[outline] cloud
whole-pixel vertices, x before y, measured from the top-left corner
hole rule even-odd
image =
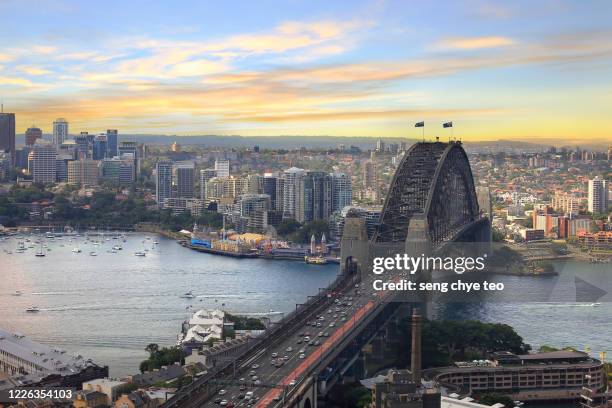
[[[43,68],[32,66],[19,66],[16,68],[20,71],[33,76],[45,75],[51,73],[51,71]]]
[[[478,49],[503,47],[515,44],[515,41],[511,38],[499,36],[485,36],[481,37],[462,37],[446,38],[437,43],[437,48],[448,49],[473,50]]]

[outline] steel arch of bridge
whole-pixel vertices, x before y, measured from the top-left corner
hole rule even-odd
[[[439,142],[422,142],[414,145],[407,151],[394,176],[386,197],[378,228],[373,238],[375,243],[398,243],[406,240],[411,219],[418,216],[427,218],[429,237],[432,243],[439,243],[452,238],[456,232],[479,218],[478,203],[472,173],[467,156],[460,142],[443,143]]]

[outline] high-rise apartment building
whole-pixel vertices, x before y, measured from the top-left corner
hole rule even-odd
[[[376,189],[378,185],[378,181],[376,161],[371,160],[364,162],[363,169],[363,179],[364,187],[369,188]]]
[[[266,194],[270,197],[271,203],[270,201],[271,209],[276,209],[277,191],[277,177],[272,174],[264,174],[262,182],[262,193]]]
[[[10,153],[12,163],[16,162],[15,161],[15,113],[8,113],[0,112],[0,151],[2,151]]]
[[[31,166],[30,170],[34,182],[46,184],[56,182],[57,166],[56,162],[57,154],[55,146],[45,141],[39,140],[34,146],[31,152]]]
[[[156,201],[159,208],[163,207],[164,200],[167,198],[171,198],[172,192],[172,177],[173,163],[170,161],[159,161],[156,165]]]
[[[107,157],[111,158],[117,156],[118,156],[118,131],[115,129],[108,129],[106,133],[107,145]]]
[[[316,220],[329,218],[332,212],[332,177],[325,172],[309,171],[306,175],[300,178],[298,182],[298,189],[296,197],[295,210],[295,219],[300,222],[304,223]]]
[[[195,176],[195,166],[193,162],[186,162],[184,163],[177,163],[175,166],[176,178],[177,196],[180,198],[194,198]]]
[[[53,123],[53,143],[58,149],[64,141],[68,138],[69,132],[69,126],[67,120],[63,118],[57,118]]]
[[[216,160],[215,161],[215,167],[214,167],[217,172],[217,177],[229,177],[230,175],[230,164],[229,160],[222,159],[218,159]]]
[[[556,191],[554,195],[551,200],[551,205],[554,210],[561,212],[564,214],[574,214],[574,215],[579,213],[581,201],[573,194],[565,193]]]
[[[283,214],[283,218],[292,218],[296,219],[296,214],[297,210],[296,205],[298,201],[299,187],[301,178],[305,176],[306,171],[300,168],[292,167],[292,168],[285,170],[282,175],[283,183],[283,205],[282,210]]]
[[[207,201],[206,187],[206,183],[211,179],[215,177],[216,177],[216,170],[212,169],[204,169],[200,170],[200,199],[203,201]]]
[[[596,176],[595,179],[589,180],[588,187],[588,211],[592,213],[607,213],[608,207],[608,182]]]
[[[347,175],[343,173],[331,173],[332,181],[332,212],[340,211],[346,206],[351,205],[352,201],[352,185],[351,178]]]
[[[34,145],[36,141],[37,140],[42,138],[42,131],[41,129],[34,126],[28,128],[25,133],[25,145],[30,147]]]

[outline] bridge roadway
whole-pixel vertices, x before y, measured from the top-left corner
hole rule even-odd
[[[314,369],[318,367],[321,361],[336,346],[381,302],[385,300],[389,292],[377,292],[372,287],[372,282],[377,276],[372,274],[361,274],[365,280],[358,284],[347,285],[305,316],[298,325],[292,325],[295,329],[287,333],[282,340],[257,352],[238,367],[234,379],[229,376],[218,382],[220,389],[205,402],[195,397],[181,407],[216,407],[220,406],[249,407],[281,407],[311,375]],[[275,357],[284,359],[284,363],[279,367],[270,363]],[[253,398],[248,402],[244,397],[248,391],[253,391]],[[310,345],[303,339],[307,336],[318,345]]]

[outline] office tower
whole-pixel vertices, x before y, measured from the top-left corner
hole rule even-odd
[[[10,175],[11,164],[11,160],[10,153],[6,152],[0,152],[0,180],[4,181],[8,179]]]
[[[277,179],[274,175],[267,173],[269,174],[265,174],[262,183],[262,190],[263,194],[267,194],[270,198],[271,209],[276,209],[277,191]]]
[[[177,194],[179,198],[194,198],[195,174],[195,166],[193,162],[186,162],[184,163],[177,163],[175,166],[176,178]]]
[[[39,128],[33,126],[33,127],[28,128],[25,133],[25,145],[30,147],[34,145],[36,141],[37,140],[42,138],[42,130]]]
[[[88,159],[81,159],[68,162],[68,176],[67,180],[68,184],[79,184],[82,186],[94,186],[98,184],[99,180],[99,161]]]
[[[68,182],[68,163],[74,160],[74,158],[72,155],[64,153],[58,153],[56,160],[56,182]]]
[[[376,147],[376,151],[379,152],[384,152],[385,150],[385,143],[383,140],[379,138],[377,141]]]
[[[588,211],[592,213],[607,213],[608,207],[608,182],[595,176],[595,179],[589,180],[588,187]]]
[[[229,160],[220,159],[216,159],[218,160],[215,160],[215,167],[214,167],[217,172],[217,177],[229,177],[230,173],[230,164]]]
[[[111,158],[117,156],[118,156],[118,131],[115,129],[108,129],[106,133],[107,145],[107,156],[105,156]]]
[[[89,146],[88,137],[88,133],[82,131],[80,135],[74,137],[74,141],[76,145],[76,151],[77,159],[83,159],[88,157]],[[60,145],[60,149],[63,144],[63,141]]]
[[[64,141],[68,138],[69,131],[68,122],[63,118],[57,118],[53,123],[53,143],[58,149]]]
[[[10,153],[11,163],[15,162],[15,113],[6,113],[2,112],[0,115],[0,151],[6,152]]]
[[[216,170],[212,169],[204,169],[200,170],[200,198],[203,202],[207,200],[206,187],[206,183],[211,179],[215,177],[216,177]]]
[[[133,158],[134,162],[134,179],[136,180],[140,172],[140,157],[138,153],[138,144],[134,141],[121,141],[118,146],[118,155],[121,157],[127,157],[128,153]]]
[[[332,212],[338,211],[342,210],[345,206],[351,205],[352,201],[352,183],[350,177],[343,173],[332,173]]]
[[[108,147],[108,143],[106,134],[101,134],[96,136],[93,142],[92,153],[92,158],[95,160],[101,160],[107,157]]]
[[[375,189],[378,185],[377,170],[376,162],[371,160],[364,162],[363,172],[364,188],[371,188]]]
[[[164,200],[171,197],[172,189],[172,177],[173,163],[170,161],[159,161],[156,165],[156,201],[159,208],[163,208]]]
[[[283,205],[282,209],[283,213],[283,218],[296,218],[296,205],[298,198],[300,180],[306,173],[306,171],[300,168],[292,167],[292,168],[285,170],[282,175],[283,183]]]
[[[54,145],[44,141],[40,140],[34,145],[31,154],[32,158],[30,172],[33,175],[33,182],[47,184],[56,182],[56,161],[57,153]]]
[[[608,148],[607,156],[607,160],[609,161],[612,161],[612,146],[611,144]]]

